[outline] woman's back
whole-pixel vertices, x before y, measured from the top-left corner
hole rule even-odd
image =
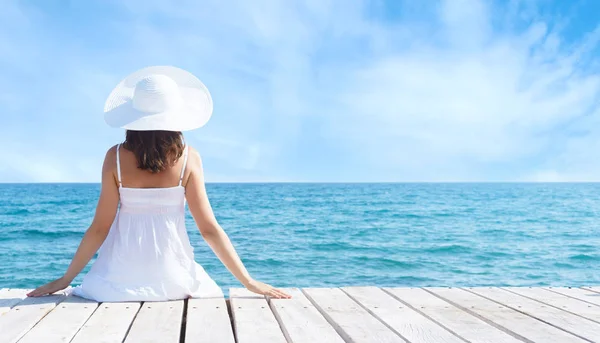
[[[97,260],[85,278],[83,284],[73,292],[78,295],[100,301],[158,301],[193,297],[222,296],[221,290],[206,273],[203,268],[194,261],[194,255],[185,226],[185,190],[183,182],[188,156],[188,146],[184,148],[181,158],[170,166],[157,173],[151,173],[138,168],[139,162],[138,157],[124,149],[119,145],[116,149],[116,174],[119,187],[120,208],[107,237],[99,251]]]
[[[142,189],[165,188],[175,187],[180,185],[184,187],[188,174],[186,173],[187,159],[189,152],[188,146],[185,147],[183,154],[173,165],[168,166],[163,170],[157,173],[153,173],[147,170],[143,170],[138,167],[138,161],[136,155],[119,144],[114,148],[117,156],[117,169],[115,172],[118,181],[119,167],[120,167],[121,180],[123,188],[138,188]]]
[[[119,214],[134,213],[150,216],[170,213],[177,216],[177,218],[166,217],[161,219],[167,221],[181,221],[183,226],[185,201],[185,189],[183,185],[183,180],[187,164],[189,147],[186,145],[180,158],[172,165],[157,173],[153,173],[138,168],[138,161],[135,155],[125,149],[119,144],[116,148],[116,174],[119,187],[120,209]]]

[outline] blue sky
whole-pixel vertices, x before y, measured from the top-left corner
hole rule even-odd
[[[600,1],[508,0],[504,1],[462,0],[419,1],[393,0],[203,0],[2,0],[0,15],[0,182],[98,182],[105,150],[122,139],[124,132],[106,127],[102,117],[103,102],[115,85],[129,73],[148,65],[174,65],[195,73],[210,89],[216,106],[209,125],[185,135],[203,156],[208,181],[592,181],[600,180],[600,30]]]

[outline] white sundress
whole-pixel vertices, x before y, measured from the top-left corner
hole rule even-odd
[[[71,294],[101,302],[142,301],[161,301],[190,298],[223,297],[223,292],[199,264],[195,262],[193,250],[185,226],[185,188],[181,185],[187,161],[188,149],[187,144],[184,150],[184,161],[178,186],[166,188],[126,188],[122,186],[119,156],[120,143],[117,147],[117,169],[120,198],[120,208],[106,239],[98,252],[98,257],[84,279],[81,285],[72,289]]]

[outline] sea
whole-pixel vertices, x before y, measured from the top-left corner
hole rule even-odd
[[[207,184],[208,194],[218,221],[228,234],[253,278],[281,287],[326,287],[367,285],[403,287],[432,286],[569,286],[600,285],[600,184],[576,183],[449,183],[303,184],[299,183],[231,184]],[[0,288],[33,288],[61,276],[66,269],[85,231],[91,223],[100,189],[100,184],[0,184]],[[224,290],[240,286],[204,242],[188,212],[187,228],[198,261]],[[74,286],[79,283],[93,261],[74,281]]]

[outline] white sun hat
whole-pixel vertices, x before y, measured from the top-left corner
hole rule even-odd
[[[104,109],[104,117],[107,124],[112,127],[138,131],[160,130],[165,131],[188,131],[204,126],[211,117],[213,109],[213,104],[211,96],[205,85],[194,75],[182,69],[170,66],[154,66],[139,70],[131,74],[121,81],[111,93],[106,101]]]

